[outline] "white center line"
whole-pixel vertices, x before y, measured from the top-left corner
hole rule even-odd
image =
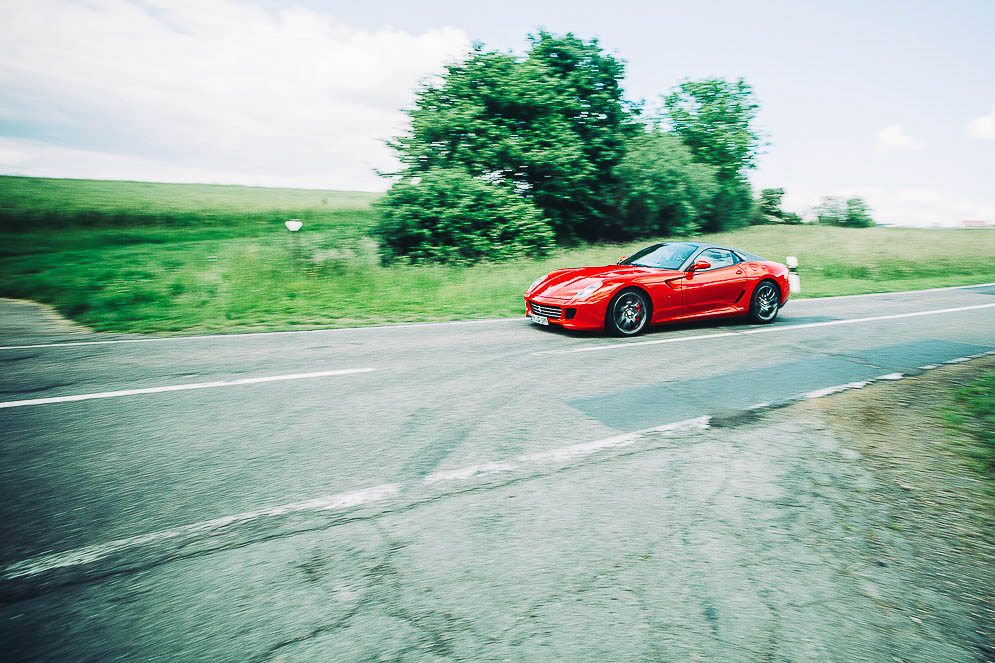
[[[890,320],[991,308],[995,307],[995,303],[977,305],[868,317],[789,325],[762,327],[745,331],[715,333],[702,335],[630,342],[622,341],[611,344],[601,344],[576,348],[539,351],[529,353],[534,356],[581,353],[625,349],[643,346],[685,342],[734,336],[779,332],[802,329]]]
[[[375,368],[353,368],[348,369],[247,378],[235,380],[192,383],[84,394],[0,402],[0,408],[9,408],[36,405],[80,401],[146,394],[246,385],[282,381],[373,372]]]

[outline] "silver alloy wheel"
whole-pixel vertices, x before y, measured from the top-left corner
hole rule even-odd
[[[778,295],[774,286],[768,282],[760,283],[754,296],[754,308],[753,315],[758,321],[765,322],[771,321],[776,315],[778,307]]]
[[[618,297],[613,308],[613,320],[616,328],[622,335],[635,335],[644,327],[647,316],[646,306],[642,297],[634,292],[627,292]]]

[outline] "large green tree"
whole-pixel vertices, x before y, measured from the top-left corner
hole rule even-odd
[[[402,181],[440,169],[457,168],[476,178],[507,185],[537,207],[560,239],[596,240],[606,237],[606,227],[613,214],[612,203],[616,186],[614,170],[624,156],[625,136],[636,129],[619,84],[623,74],[623,63],[601,49],[596,40],[584,41],[570,34],[561,37],[544,32],[530,38],[530,47],[524,57],[484,49],[479,43],[464,61],[448,67],[441,79],[425,85],[418,93],[415,106],[408,111],[411,130],[391,143],[403,164]]]
[[[713,78],[709,79],[684,81],[664,98],[664,119],[692,152],[697,160],[715,168],[719,187],[703,219],[702,229],[706,231],[719,231],[748,224],[751,215],[752,193],[745,172],[754,167],[756,158],[760,152],[761,135],[754,125],[759,106],[751,88],[742,78],[735,81]]]
[[[714,168],[696,161],[688,148],[673,134],[665,133],[654,127],[629,139],[625,157],[616,169],[618,180],[617,216],[618,228],[612,233],[620,239],[633,239],[654,235],[689,234],[701,229],[704,214],[718,191]]]
[[[761,137],[754,124],[759,107],[751,87],[742,79],[731,81],[714,78],[693,81],[689,80],[683,82],[664,98],[664,113],[673,130],[691,150],[697,159],[716,168],[719,180],[728,180],[745,175],[745,171],[754,167],[760,148]]]

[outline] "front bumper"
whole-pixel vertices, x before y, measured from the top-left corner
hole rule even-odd
[[[551,325],[557,325],[567,329],[584,330],[604,330],[606,302],[602,301],[594,302],[565,302],[539,297],[530,298],[526,297],[526,318],[531,314],[540,315],[547,318]]]

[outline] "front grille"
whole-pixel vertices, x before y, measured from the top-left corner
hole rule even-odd
[[[559,319],[562,315],[561,311],[562,311],[561,307],[544,305],[534,302],[530,302],[530,307],[533,313],[542,316],[553,319]]]

